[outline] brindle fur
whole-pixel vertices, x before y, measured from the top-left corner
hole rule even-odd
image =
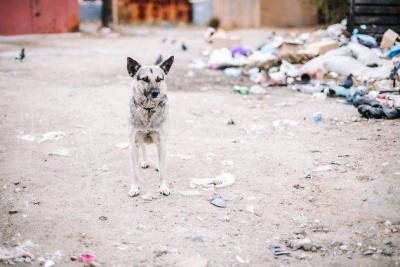
[[[142,168],[147,168],[145,144],[155,144],[157,148],[159,165],[160,193],[164,195],[169,195],[170,191],[166,179],[166,161],[167,139],[168,113],[169,105],[168,106],[167,87],[165,79],[172,65],[174,58],[171,57],[159,65],[155,66],[142,66],[134,60],[129,57],[127,64],[128,72],[133,79],[133,94],[130,105],[130,134],[129,136],[131,144],[130,148],[131,152],[131,164],[133,175],[133,183],[128,194],[133,197],[139,195],[140,191],[139,182],[139,161]],[[139,160],[139,151],[141,151],[141,160]],[[158,93],[157,97],[153,97],[155,92]]]

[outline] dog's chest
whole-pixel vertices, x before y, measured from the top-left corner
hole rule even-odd
[[[148,110],[137,106],[133,103],[131,105],[131,117],[130,119],[133,127],[137,130],[142,130],[143,132],[147,132],[151,131],[155,129],[159,129],[163,125],[167,118],[168,114],[168,105],[166,102],[159,105],[153,109]]]

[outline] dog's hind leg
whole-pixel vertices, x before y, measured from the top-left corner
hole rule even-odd
[[[138,163],[139,146],[135,141],[135,132],[130,133],[130,146],[131,168],[133,176],[133,182],[131,188],[129,192],[129,196],[134,197],[140,194],[140,188],[138,182],[138,174],[139,176]]]
[[[159,169],[160,184],[160,188],[159,189],[160,193],[166,196],[170,195],[170,190],[168,186],[168,184],[166,180],[166,154],[167,146],[166,141],[164,138],[160,138],[160,141],[156,144],[158,153]]]
[[[140,146],[140,148],[142,156],[140,163],[141,168],[146,169],[149,167],[148,162],[147,164],[147,159],[146,148],[145,144],[142,143]]]

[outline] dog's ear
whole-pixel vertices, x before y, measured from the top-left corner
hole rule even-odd
[[[158,66],[166,73],[164,74],[168,74],[169,71],[172,65],[174,60],[174,56],[172,56],[170,57]]]
[[[140,68],[141,66],[138,62],[133,59],[129,57],[127,57],[127,69],[130,76],[133,77],[137,72]]]

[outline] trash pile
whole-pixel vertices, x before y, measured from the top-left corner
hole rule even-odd
[[[346,30],[346,19],[341,22],[317,31],[304,33],[273,33],[257,48],[246,45],[238,38],[228,36],[224,31],[209,29],[206,33],[206,41],[212,45],[210,49],[203,52],[206,59],[196,59],[188,66],[192,68],[207,68],[223,71],[224,75],[231,77],[247,77],[254,84],[250,86],[234,85],[233,90],[240,94],[266,94],[266,88],[274,86],[286,86],[296,91],[327,97],[344,97],[346,103],[355,105],[362,116],[368,118],[384,118],[391,119],[400,118],[400,39],[399,34],[389,29],[385,32],[379,46],[377,41],[374,37],[360,33],[359,29],[355,29],[351,35]]]

